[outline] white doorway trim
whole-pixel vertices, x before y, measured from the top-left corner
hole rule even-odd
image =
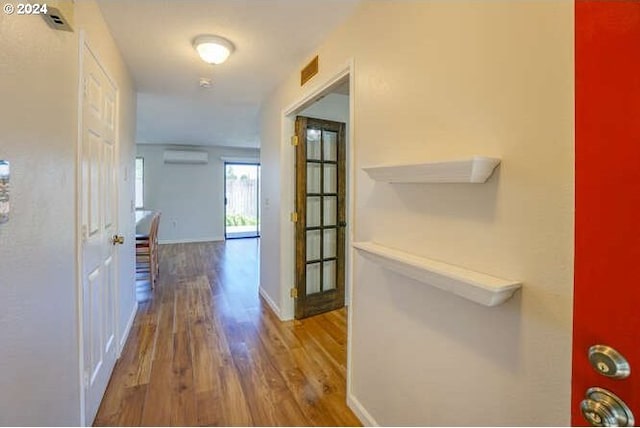
[[[294,175],[295,163],[294,150],[290,143],[290,137],[294,135],[296,115],[314,103],[320,98],[328,93],[348,76],[350,85],[349,106],[349,132],[347,144],[347,163],[346,167],[349,186],[347,193],[346,270],[345,278],[349,299],[352,295],[352,268],[353,252],[352,248],[353,234],[353,202],[354,182],[353,153],[355,129],[354,113],[355,65],[352,57],[346,64],[331,74],[324,80],[319,82],[307,92],[282,111],[281,116],[281,178],[282,188],[281,216],[281,274],[279,314],[281,320],[292,320],[294,315],[294,300],[290,296],[289,290],[295,283],[295,226],[290,220],[290,213],[295,211],[295,179]]]

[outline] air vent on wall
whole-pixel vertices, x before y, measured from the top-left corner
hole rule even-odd
[[[164,150],[164,163],[171,164],[208,164],[208,152],[204,151],[191,151],[169,150]]]
[[[61,11],[57,8],[53,7],[47,7],[47,13],[42,15],[44,19],[50,27],[56,30],[60,30],[64,31],[73,32],[73,30]]]

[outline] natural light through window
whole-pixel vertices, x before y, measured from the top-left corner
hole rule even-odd
[[[260,196],[259,189],[259,164],[225,163],[225,233],[227,238],[234,238],[255,237],[259,236],[260,230],[259,207]]]
[[[144,180],[144,162],[143,158],[136,158],[135,169],[135,208],[143,208],[144,204],[144,190],[143,186]]]

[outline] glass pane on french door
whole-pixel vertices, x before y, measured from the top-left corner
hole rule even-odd
[[[260,192],[260,164],[225,163],[225,235],[227,239],[236,238],[251,238],[260,236],[260,214],[259,210]]]
[[[306,294],[311,295],[336,288],[337,274],[336,266],[337,246],[338,179],[337,172],[338,168],[337,159],[337,133],[315,129],[307,129],[306,164],[306,214]]]

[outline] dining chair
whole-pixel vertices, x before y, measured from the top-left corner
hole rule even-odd
[[[150,223],[149,234],[136,234],[136,274],[148,274],[149,281],[152,289],[154,288],[159,274],[158,243],[158,235],[159,223],[161,214],[159,212],[154,214]]]

